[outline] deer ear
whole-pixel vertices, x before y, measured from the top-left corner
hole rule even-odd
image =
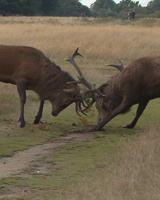
[[[71,89],[63,89],[63,92],[70,94],[76,91],[75,90],[74,88],[69,88]]]

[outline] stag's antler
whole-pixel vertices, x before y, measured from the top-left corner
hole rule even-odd
[[[117,59],[121,64],[120,65],[112,64],[107,64],[104,66],[111,66],[115,67],[121,72],[124,68],[123,64],[121,60],[117,58]]]
[[[100,92],[99,88],[95,89],[92,89],[85,92],[85,95],[95,93],[99,94],[101,97],[105,97],[105,95]]]
[[[88,89],[92,89],[92,85],[86,80],[83,74],[80,69],[76,63],[74,59],[76,55],[77,56],[78,55],[84,57],[78,52],[79,46],[72,55],[72,56],[65,59],[65,60],[70,62],[75,68],[80,76],[80,80]]]
[[[102,87],[106,86],[107,84],[108,86],[108,82],[106,82],[101,85],[96,89],[92,89],[85,92],[85,95],[95,93],[99,94],[101,97],[105,98],[106,96],[100,91]]]
[[[78,99],[76,102],[75,109],[78,115],[80,115],[79,112],[80,112],[86,115],[85,112],[86,110],[90,108],[95,101],[95,99],[94,95],[93,95],[88,98],[92,98],[92,101],[90,102],[85,95],[85,94],[86,93],[82,94],[81,99]],[[72,55],[72,56],[69,57],[65,59],[65,60],[70,62],[75,68],[80,76],[79,81],[77,81],[77,83],[81,83],[85,85],[89,90],[92,90],[92,86],[85,78],[83,74],[80,69],[76,63],[74,59],[76,55],[77,56],[78,55],[84,57],[78,52],[79,46]],[[74,83],[72,82],[68,82],[67,84]],[[82,110],[82,105],[85,108],[83,109]]]

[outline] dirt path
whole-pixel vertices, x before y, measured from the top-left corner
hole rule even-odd
[[[90,133],[88,134],[81,134],[75,133],[77,134],[68,134],[67,136],[63,137],[60,138],[60,140],[53,143],[43,144],[45,145],[40,145],[32,147],[29,149],[24,151],[20,151],[14,154],[14,156],[6,158],[0,159],[0,178],[4,178],[17,175],[25,169],[27,168],[41,158],[42,158],[53,153],[55,153],[54,152],[56,148],[64,145],[67,143],[76,142],[80,142],[85,141],[88,139],[94,139],[95,137],[96,136]]]

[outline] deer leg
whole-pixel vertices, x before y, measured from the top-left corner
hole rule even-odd
[[[121,113],[132,105],[130,103],[129,104],[127,100],[128,99],[124,99],[120,105],[107,117],[105,118],[100,122],[91,130],[88,131],[95,131],[99,130],[107,123],[117,115]]]
[[[25,127],[24,111],[24,106],[26,102],[26,93],[25,86],[26,84],[22,82],[17,82],[17,88],[20,98],[20,118],[19,116],[20,126],[21,128]]]
[[[146,102],[140,102],[137,109],[136,115],[134,119],[130,124],[123,126],[125,128],[133,128],[136,124],[138,120],[142,114],[147,105],[149,101],[144,101]]]
[[[44,100],[43,99],[40,103],[40,104],[39,108],[38,113],[35,117],[34,124],[38,124],[39,123],[42,116],[43,108],[44,104]]]

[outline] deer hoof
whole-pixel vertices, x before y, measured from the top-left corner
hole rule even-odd
[[[41,120],[35,117],[34,124],[38,124],[40,121]]]
[[[18,125],[22,128],[26,127],[25,126],[25,122],[20,122],[20,125]]]
[[[121,126],[123,127],[121,128],[126,128],[131,129],[134,127],[130,124],[128,125]]]

